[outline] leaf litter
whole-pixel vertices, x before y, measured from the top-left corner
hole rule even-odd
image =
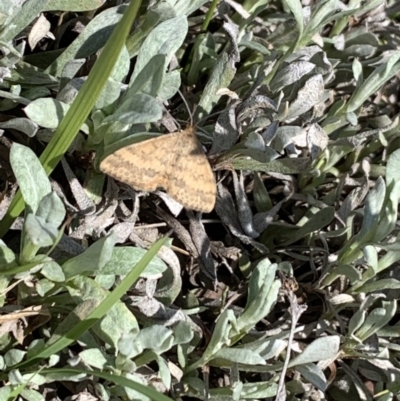
[[[308,5],[299,2],[221,1],[214,13],[209,2],[195,0],[150,2],[141,8],[136,23],[99,99],[50,181],[35,155],[41,153],[83,86],[92,66],[126,7],[102,2],[26,1],[2,6],[0,97],[2,139],[12,142],[10,159],[2,154],[1,216],[5,215],[15,191],[15,177],[26,203],[25,214],[2,239],[0,258],[1,340],[0,369],[2,376],[1,400],[16,394],[23,399],[149,399],[135,387],[135,381],[157,390],[151,397],[161,400],[162,392],[174,399],[258,399],[395,400],[399,392],[399,314],[396,308],[400,293],[398,230],[399,90],[399,12],[394,1],[367,2],[357,6],[329,0]],[[101,174],[98,166],[106,154],[177,129],[176,122],[191,118],[177,90],[183,91],[217,182],[216,206],[208,215],[185,210],[164,192],[138,192]],[[84,330],[85,317],[116,291],[153,243],[169,232],[170,238],[141,274],[135,285],[119,295],[111,308],[104,309],[96,324]],[[66,339],[72,326],[81,332],[75,344],[60,345],[52,356],[39,356],[57,339]],[[82,372],[86,368],[133,380],[106,382],[93,376],[94,387]],[[45,318],[36,321],[23,313],[45,311]],[[36,354],[49,369],[40,371]],[[61,369],[74,367],[74,374]]]

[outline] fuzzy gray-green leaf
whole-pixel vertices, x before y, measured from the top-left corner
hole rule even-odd
[[[13,171],[16,177],[25,201],[31,212],[35,213],[39,206],[40,202],[51,190],[51,186],[48,178],[36,155],[34,154],[32,150],[20,144],[14,143],[11,149],[10,156],[10,160]]]

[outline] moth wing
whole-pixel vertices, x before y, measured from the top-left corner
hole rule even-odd
[[[100,170],[106,174],[138,190],[149,192],[155,191],[157,188],[162,187],[167,190],[169,186],[168,179],[174,159],[176,159],[178,151],[176,148],[179,133],[172,133],[145,141],[133,144],[117,150],[102,160],[100,164]]]
[[[194,127],[190,127],[181,133],[179,140],[179,152],[176,159],[172,163],[168,180],[168,186],[166,190],[169,195],[187,208],[203,212],[209,212],[214,208],[216,197],[216,185],[215,178],[210,165],[195,134]]]

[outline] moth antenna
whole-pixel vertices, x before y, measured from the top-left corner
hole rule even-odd
[[[178,92],[182,99],[187,109],[188,113],[190,117],[190,121],[191,121],[190,125],[193,126],[193,114],[190,109],[187,101],[180,90],[178,90]]]

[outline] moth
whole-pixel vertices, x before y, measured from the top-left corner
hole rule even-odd
[[[187,208],[206,213],[211,212],[214,207],[216,199],[216,185],[215,178],[209,163],[196,136],[195,126],[191,125],[185,130],[168,134],[121,148],[107,156],[101,161],[100,166],[101,171],[117,180],[122,182],[137,190],[151,192],[159,188],[163,188],[169,196],[177,201]]]

